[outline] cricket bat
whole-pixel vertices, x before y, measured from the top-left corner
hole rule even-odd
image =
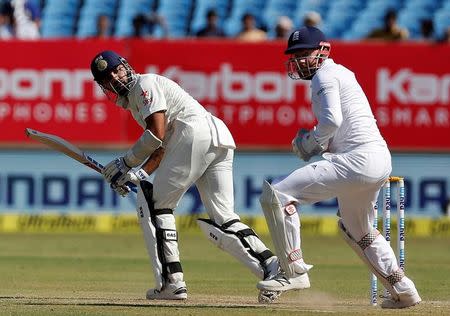
[[[62,153],[75,160],[94,170],[100,174],[104,168],[102,164],[101,164],[74,145],[60,137],[50,134],[43,133],[26,127],[25,132],[28,137],[46,145],[55,150]],[[136,193],[137,189],[136,185],[130,182],[125,183],[132,191]]]

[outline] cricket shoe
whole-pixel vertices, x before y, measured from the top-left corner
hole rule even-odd
[[[265,272],[264,277],[265,280],[274,278],[277,274],[278,275],[281,271],[278,259],[276,256],[272,256],[271,258],[267,259],[264,263],[264,268]]]
[[[187,290],[185,282],[179,281],[175,283],[166,283],[161,290],[155,289],[149,289],[146,294],[146,298],[150,300],[183,300],[187,299]]]
[[[281,296],[282,292],[283,291],[276,291],[260,290],[259,294],[258,295],[258,302],[262,304],[269,304],[273,303]]]
[[[305,289],[310,288],[310,283],[308,274],[306,272],[299,275],[295,277],[289,278],[282,272],[272,278],[266,279],[257,283],[257,288],[261,290],[270,291],[283,291]]]
[[[422,301],[413,282],[407,277],[403,277],[401,281],[395,284],[394,287],[397,291],[399,297],[398,301],[390,296],[382,302],[381,307],[387,309],[398,309],[410,307],[418,304]]]

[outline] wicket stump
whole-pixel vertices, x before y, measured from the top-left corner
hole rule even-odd
[[[390,244],[391,238],[391,183],[397,183],[397,241],[398,255],[398,260],[399,266],[404,272],[405,268],[405,195],[404,178],[402,177],[391,176],[385,183],[382,188],[383,196],[383,209],[382,216],[383,234],[387,242]],[[370,277],[371,283],[370,289],[371,305],[376,306],[378,299],[378,291],[377,278],[372,272]],[[374,219],[373,228],[377,230],[378,224],[378,201],[374,208]],[[385,289],[382,297],[386,297],[389,293]]]

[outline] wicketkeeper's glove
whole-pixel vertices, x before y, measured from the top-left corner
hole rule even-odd
[[[309,161],[311,157],[312,157],[321,153],[327,148],[318,143],[314,136],[313,131],[315,130],[300,129],[295,137],[292,142],[293,151],[299,158],[305,161]]]

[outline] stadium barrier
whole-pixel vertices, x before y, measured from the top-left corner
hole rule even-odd
[[[10,213],[8,214],[0,214],[0,233],[107,233],[139,233],[140,229],[136,215],[132,214],[64,214],[52,213],[26,214]],[[406,219],[406,235],[413,237],[434,237],[439,236],[444,237],[450,237],[450,218],[445,217],[439,218],[424,218],[416,217]],[[319,217],[309,216],[305,216],[301,218],[302,228],[302,234],[325,236],[333,236],[338,235],[337,221],[337,217],[333,216],[323,216]],[[191,215],[181,215],[177,217],[177,226],[180,232],[200,232],[196,219],[203,216]],[[260,216],[254,217],[249,217],[243,216],[242,221],[254,228],[257,233],[263,235],[268,235],[268,229],[264,217]],[[392,218],[392,226],[396,228],[396,217]]]
[[[291,138],[299,127],[310,128],[315,124],[310,105],[309,82],[300,80],[295,81],[288,78],[284,64],[287,58],[283,53],[286,43],[282,41],[247,43],[230,40],[61,40],[0,42],[0,49],[3,58],[0,62],[0,123],[7,132],[0,135],[0,145],[21,147],[36,145],[26,138],[23,131],[27,127],[58,135],[78,144],[104,148],[129,146],[143,131],[126,113],[110,103],[92,80],[89,64],[94,55],[103,49],[112,49],[125,56],[136,71],[158,73],[176,81],[204,106],[225,121],[233,134],[239,149],[289,149]],[[331,56],[337,63],[345,65],[355,73],[368,98],[382,133],[393,151],[450,151],[450,138],[435,135],[449,135],[450,125],[449,95],[450,73],[450,45],[415,43],[398,43],[390,44],[367,42],[332,42]],[[444,56],[434,63],[423,63],[423,56]],[[24,51],[39,52],[22,57]]]

